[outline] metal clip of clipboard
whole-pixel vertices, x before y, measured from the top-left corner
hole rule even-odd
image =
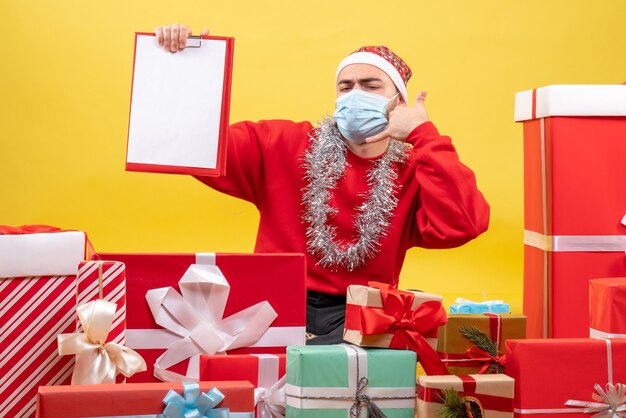
[[[186,44],[186,48],[200,48],[202,45],[202,36],[200,35],[192,35],[190,36],[189,36],[187,41]]]

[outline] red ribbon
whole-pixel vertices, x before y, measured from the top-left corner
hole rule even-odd
[[[23,225],[19,227],[14,227],[6,225],[0,225],[0,235],[17,235],[39,233],[59,232],[63,232],[63,230],[57,227],[46,225]]]
[[[383,304],[383,308],[377,308],[348,304],[346,314],[346,328],[359,330],[363,335],[386,334],[393,334],[389,348],[402,349],[408,348],[417,353],[419,361],[428,375],[449,375],[448,371],[424,336],[429,335],[435,336],[439,327],[447,322],[445,310],[439,301],[428,301],[420,304],[412,311],[415,296],[413,293],[390,288],[388,284],[376,282],[368,282],[369,286],[380,291]]]
[[[463,391],[459,393],[462,396],[472,396],[479,400],[484,410],[507,412],[513,412],[513,399],[509,398],[483,394],[477,394],[471,391]],[[417,398],[425,402],[443,403],[443,390],[441,389],[418,386]]]
[[[476,393],[477,383],[475,378],[469,375],[458,375],[457,377],[462,380],[463,387],[463,391],[459,392],[460,396],[472,396],[479,400],[484,410],[488,410],[506,412],[513,412],[513,399],[491,395]],[[441,389],[424,387],[420,385],[417,389],[417,395],[418,399],[427,402],[443,403],[443,390]]]
[[[0,225],[0,235],[22,235],[40,233],[46,233],[69,232],[76,230],[66,230],[56,227],[48,225],[23,225],[18,227],[14,227],[6,225]],[[90,259],[95,253],[95,250],[86,233],[85,235],[86,245],[86,259]]]
[[[478,373],[479,374],[485,373],[491,364],[495,363],[499,364],[504,368],[506,360],[506,355],[499,355],[493,356],[489,353],[479,348],[474,346],[467,349],[466,353],[469,359],[482,363],[482,365]]]

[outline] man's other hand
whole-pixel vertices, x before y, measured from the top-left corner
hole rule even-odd
[[[173,24],[166,26],[160,26],[155,28],[156,39],[159,46],[163,47],[167,51],[174,53],[185,48],[187,43],[187,39],[192,35],[192,31],[191,26],[179,24]],[[204,29],[199,35],[209,35],[209,29]]]

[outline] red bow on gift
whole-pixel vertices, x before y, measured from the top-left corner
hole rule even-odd
[[[499,364],[503,370],[505,365],[506,359],[506,355],[499,355],[493,356],[486,351],[475,346],[467,348],[466,353],[469,359],[482,363],[482,366],[478,372],[478,374],[482,374],[494,363]]]
[[[383,304],[383,309],[361,309],[361,331],[363,335],[390,333],[394,335],[388,348],[404,349],[408,348],[417,353],[419,360],[427,374],[448,375],[448,371],[424,336],[429,333],[434,334],[439,327],[447,322],[447,316],[440,301],[429,301],[421,303],[412,311],[412,307],[415,297],[414,293],[390,288],[388,284],[376,282],[369,282],[368,286],[379,289]]]

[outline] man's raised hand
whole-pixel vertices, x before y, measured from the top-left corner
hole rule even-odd
[[[387,129],[380,133],[366,139],[367,143],[379,142],[388,138],[392,138],[400,141],[404,141],[414,129],[423,123],[429,120],[425,107],[425,100],[427,92],[423,91],[416,97],[413,107],[409,107],[404,104],[399,104],[390,112],[388,117],[389,121]]]
[[[191,26],[178,24],[173,24],[166,26],[160,26],[155,28],[155,32],[158,45],[163,47],[165,50],[173,53],[183,49],[186,47],[187,40],[192,34]],[[209,29],[205,29],[199,34],[204,35],[209,35]]]

